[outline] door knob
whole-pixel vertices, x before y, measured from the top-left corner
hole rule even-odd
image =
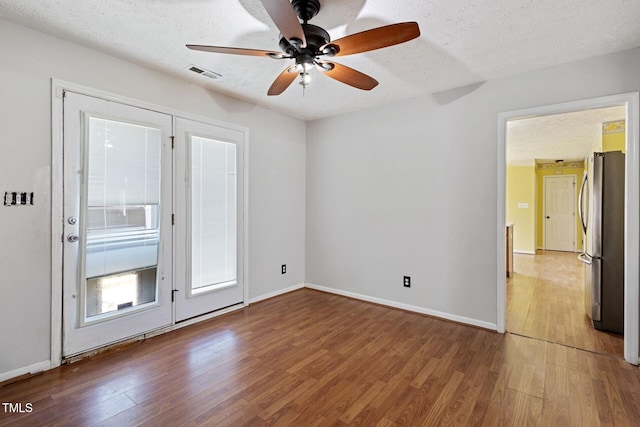
[[[70,242],[77,242],[79,239],[78,235],[73,234],[69,234],[67,237],[67,240]]]

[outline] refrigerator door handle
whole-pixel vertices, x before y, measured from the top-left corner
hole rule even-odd
[[[583,231],[586,235],[587,229],[587,219],[584,210],[583,201],[585,193],[587,189],[588,176],[585,171],[584,175],[579,195],[578,205],[579,207],[579,214]]]
[[[592,259],[593,259],[590,255],[585,252],[584,252],[577,256],[578,260],[587,265],[592,265]]]

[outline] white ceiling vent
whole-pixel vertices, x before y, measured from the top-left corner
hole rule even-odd
[[[218,79],[222,77],[221,75],[212,71],[204,69],[204,68],[191,64],[185,68],[187,70],[198,74],[205,77],[212,79]]]

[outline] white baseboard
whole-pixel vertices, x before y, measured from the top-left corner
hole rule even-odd
[[[397,302],[345,291],[333,288],[307,283],[306,286],[308,288],[352,298],[400,309],[427,315],[469,325],[491,330],[497,330],[497,325],[492,323],[487,322],[443,312]]]
[[[514,249],[513,251],[514,253],[523,254],[532,255],[536,255],[536,253],[535,251],[517,250]]]
[[[251,304],[278,296],[304,288],[306,284],[302,283],[283,289],[279,290],[252,298],[247,303]]]
[[[50,360],[47,360],[6,372],[0,373],[0,383],[8,380],[14,378],[27,374],[35,374],[49,369],[53,366]]]

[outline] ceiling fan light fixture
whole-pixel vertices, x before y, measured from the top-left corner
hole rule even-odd
[[[296,65],[295,70],[300,73],[307,73],[315,66],[314,62],[301,62]]]
[[[303,87],[303,91],[311,83],[311,79],[310,70],[315,67],[316,61],[314,57],[309,52],[305,52],[296,57],[296,65],[292,68],[299,73],[300,77],[299,84]]]
[[[304,72],[300,73],[300,80],[299,84],[303,86],[303,88],[306,88],[311,82],[311,75],[307,72]]]

